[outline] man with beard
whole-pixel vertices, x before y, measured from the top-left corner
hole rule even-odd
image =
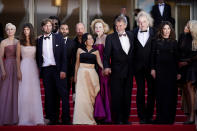
[[[48,124],[53,125],[54,125],[58,124],[59,114],[57,110],[58,100],[58,96],[60,96],[62,101],[62,123],[65,124],[69,124],[70,120],[69,115],[69,110],[68,112],[67,107],[69,104],[67,98],[69,97],[65,95],[69,94],[65,88],[66,82],[67,56],[66,58],[67,53],[63,50],[64,48],[64,41],[62,36],[57,34],[52,33],[52,20],[50,19],[44,19],[41,24],[43,32],[43,34],[39,39],[38,37],[36,48],[36,58],[38,66],[40,73],[40,77],[43,78],[43,83],[45,90],[45,106],[46,118],[50,120]]]
[[[60,27],[60,31],[59,33],[63,36],[64,40],[64,50],[66,51],[67,55],[67,87],[66,85],[68,93],[70,92],[70,87],[72,87],[72,92],[73,96],[74,96],[75,90],[74,76],[75,66],[76,55],[75,52],[75,45],[74,41],[68,38],[69,32],[69,28],[67,24],[63,23],[63,25],[62,23]],[[73,98],[74,101],[74,97]],[[69,98],[68,99],[69,101]]]
[[[58,34],[61,22],[60,21],[58,17],[54,16],[51,16],[48,18],[52,20],[52,24],[53,28],[52,27],[52,32]]]
[[[80,22],[76,24],[76,34],[77,34],[74,40],[76,44],[76,52],[78,48],[84,48],[84,45],[82,43],[82,36],[85,32],[85,27],[83,23]]]

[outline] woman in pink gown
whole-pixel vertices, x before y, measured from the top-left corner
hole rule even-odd
[[[0,64],[2,73],[1,74],[1,78],[0,97],[0,101],[1,105],[0,106],[0,125],[16,125],[18,122],[18,85],[17,76],[16,57],[16,45],[18,41],[18,40],[14,38],[14,37],[16,30],[16,26],[10,23],[8,23],[5,28],[8,36],[9,37],[5,39],[1,42],[0,47]],[[5,61],[4,59],[5,57]]]
[[[36,48],[35,44],[36,45],[33,26],[29,23],[25,23],[23,27],[21,34],[19,43],[17,45],[17,74],[19,82],[18,105],[18,109],[19,121],[18,125],[42,125],[45,123],[44,122],[41,97],[40,86],[40,82],[35,58]]]
[[[109,76],[104,76],[102,73],[102,69],[100,68],[98,68],[98,71],[100,83],[100,90],[97,96],[95,101],[94,114],[95,119],[102,124],[107,123],[111,123],[111,119],[110,102],[110,81]],[[101,19],[95,19],[91,24],[91,28],[93,32],[93,33],[97,35],[96,40],[93,47],[98,50],[102,61],[103,63],[103,53],[105,44],[106,34],[109,30],[109,26]]]

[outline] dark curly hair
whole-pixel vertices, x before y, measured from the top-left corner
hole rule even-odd
[[[171,31],[170,32],[169,39],[174,40],[175,40],[175,36],[176,38],[175,33],[175,32],[172,25],[169,21],[163,21],[160,25],[157,31],[156,38],[157,39],[163,39],[163,29],[165,25],[168,25],[170,27]]]
[[[30,44],[31,46],[35,46],[36,44],[34,30],[33,25],[30,23],[25,23],[23,26],[22,31],[20,35],[20,44],[26,46],[27,41],[26,37],[24,33],[24,29],[27,28],[31,29],[30,30],[29,38]]]

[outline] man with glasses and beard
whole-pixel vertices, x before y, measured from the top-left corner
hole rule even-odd
[[[58,34],[59,32],[59,30],[61,23],[58,17],[56,16],[51,16],[48,18],[52,20],[52,25],[53,27],[52,32]]]

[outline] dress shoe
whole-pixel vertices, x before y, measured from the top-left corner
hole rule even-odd
[[[61,125],[72,125],[72,123],[70,122],[62,122]]]
[[[146,124],[146,120],[144,119],[140,119],[139,123],[142,124]]]
[[[153,124],[153,120],[151,119],[146,119],[146,124]]]
[[[57,122],[51,121],[46,124],[48,125],[57,125]]]
[[[185,121],[184,124],[194,124],[195,122],[196,121],[192,121],[188,120],[189,121]]]
[[[128,121],[122,123],[125,125],[131,125],[132,123]]]

